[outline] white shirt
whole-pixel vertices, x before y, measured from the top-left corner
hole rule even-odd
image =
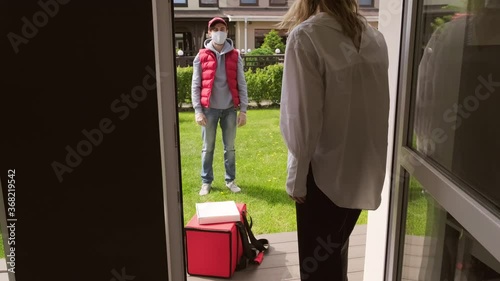
[[[382,188],[385,176],[388,130],[389,97],[388,76],[388,56],[386,43],[381,33],[367,24],[363,33],[359,53],[350,39],[343,35],[341,26],[333,17],[325,13],[319,13],[293,29],[287,40],[280,110],[280,123],[282,135],[288,148],[288,174],[286,186],[289,195],[301,197],[307,194],[306,184],[309,165],[311,164],[315,181],[319,188],[338,206],[347,208],[368,209],[376,209],[380,205]]]

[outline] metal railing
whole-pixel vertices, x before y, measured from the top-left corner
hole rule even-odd
[[[242,55],[242,57],[244,61],[244,68],[246,72],[249,68],[250,69],[254,70],[258,68],[263,68],[266,66],[284,62],[284,55],[281,54],[277,55],[268,55],[250,56],[252,55],[246,56]]]
[[[284,54],[270,55],[262,55],[254,56],[241,54],[244,62],[244,70],[246,71],[250,69],[262,68],[266,66],[284,62]],[[176,65],[182,67],[192,66],[195,56],[176,56]]]

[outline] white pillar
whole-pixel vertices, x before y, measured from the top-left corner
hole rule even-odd
[[[394,138],[396,101],[400,43],[402,26],[402,0],[380,0],[379,7],[379,21],[378,28],[383,34],[387,42],[389,57],[389,82],[391,102],[390,103],[390,115],[388,141],[388,147],[387,164],[386,168],[387,174],[382,195],[382,202],[379,208],[375,211],[368,212],[368,221],[365,259],[364,276],[363,280],[378,281],[383,281],[385,276],[386,251],[388,236],[390,187],[392,176],[391,172],[393,161]]]
[[[246,50],[248,49],[247,42],[247,38],[248,26],[248,22],[247,17],[245,17],[244,34],[244,49]]]

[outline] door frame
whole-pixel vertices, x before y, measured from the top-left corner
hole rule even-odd
[[[178,120],[176,89],[176,78],[173,18],[174,19],[172,1],[153,0],[152,5],[154,34],[156,75],[159,118],[162,171],[164,203],[164,209],[168,270],[168,280],[187,280],[184,253],[182,191],[180,163]]]

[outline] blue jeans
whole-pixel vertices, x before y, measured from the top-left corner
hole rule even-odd
[[[213,169],[212,165],[215,145],[217,128],[219,122],[222,132],[222,137],[224,148],[225,182],[229,182],[235,180],[235,143],[237,124],[237,116],[236,109],[232,108],[226,109],[219,109],[203,108],[203,112],[207,118],[207,122],[206,126],[202,127],[202,138],[203,142],[202,155],[202,164],[201,177],[203,183],[210,183],[214,180]]]

